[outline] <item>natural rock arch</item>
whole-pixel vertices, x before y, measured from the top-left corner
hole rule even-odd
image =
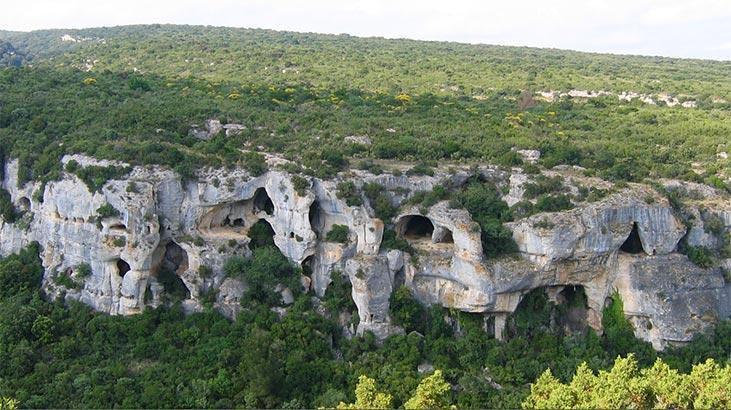
[[[637,223],[633,222],[632,230],[624,242],[620,247],[620,251],[625,253],[632,254],[640,254],[644,252],[644,248],[643,244],[639,235],[639,231]]]

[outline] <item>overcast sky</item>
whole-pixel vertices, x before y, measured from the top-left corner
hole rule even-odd
[[[9,0],[1,6],[0,30],[30,30],[46,28],[77,28],[147,23],[199,24],[329,33],[346,33],[359,36],[374,36],[544,47],[616,53],[708,58],[731,60],[731,0],[440,0],[388,0],[125,0]]]

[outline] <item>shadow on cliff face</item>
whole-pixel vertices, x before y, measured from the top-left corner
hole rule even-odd
[[[264,188],[260,186],[255,192],[253,199],[253,210],[255,214],[262,211],[269,215],[273,215],[274,207],[273,202]]]
[[[404,216],[405,220],[401,221],[402,227],[400,228],[400,232],[403,237],[407,239],[418,239],[427,238],[431,239],[434,229],[433,223],[426,217],[419,215]]]
[[[127,262],[122,259],[118,259],[116,263],[117,268],[117,272],[120,277],[124,277],[126,273],[130,271],[131,270],[130,266]]]
[[[521,336],[530,337],[542,332],[567,335],[585,333],[589,328],[587,321],[588,309],[587,298],[583,286],[577,285],[558,286],[535,288],[526,294],[508,319],[506,331],[509,338]]]
[[[629,235],[625,241],[620,247],[620,251],[630,254],[640,254],[644,252],[643,244],[639,235],[638,226],[634,221],[632,229]]]
[[[248,231],[248,237],[250,238],[249,247],[252,250],[268,246],[275,246],[274,239],[275,232],[270,223],[263,219],[259,219]]]

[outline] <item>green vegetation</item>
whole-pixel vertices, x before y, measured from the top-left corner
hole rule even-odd
[[[728,150],[731,116],[731,97],[731,67],[724,62],[604,55],[551,50],[291,33],[225,28],[169,26],[130,26],[126,27],[23,33],[0,32],[0,43],[17,51],[15,56],[0,73],[0,135],[6,155],[21,159],[20,181],[57,179],[60,175],[58,160],[63,154],[79,152],[135,164],[165,164],[189,178],[198,167],[240,165],[259,175],[267,169],[261,151],[278,153],[304,167],[306,174],[329,177],[346,167],[350,159],[398,159],[415,163],[484,162],[513,166],[523,162],[512,148],[541,149],[540,166],[581,165],[590,173],[614,180],[638,181],[646,177],[678,177],[726,188],[730,162],[716,157],[718,150]],[[624,101],[608,96],[588,100],[566,97],[547,102],[531,96],[532,91],[572,89],[665,93],[697,101],[698,108],[669,107]],[[247,126],[239,135],[218,135],[205,142],[189,135],[190,124],[201,124],[210,117]],[[347,135],[364,135],[374,142],[371,146],[345,142]],[[59,41],[66,34],[93,39],[76,43]],[[702,165],[701,176],[690,170],[692,161]],[[90,72],[79,70],[88,60],[96,62]],[[428,173],[430,168],[418,164],[411,172]],[[102,178],[86,178],[94,188]]]
[[[310,181],[298,175],[292,175],[291,179],[294,189],[297,193],[297,194],[301,196],[305,196],[307,191],[310,187]]]
[[[344,225],[334,224],[331,229],[326,235],[325,240],[329,242],[348,243],[349,229],[348,225]]]
[[[501,224],[512,220],[512,214],[506,203],[501,199],[497,190],[494,185],[477,180],[473,180],[466,185],[462,191],[457,194],[452,205],[468,209],[473,220],[477,222],[481,229],[481,237],[483,248],[483,253],[489,258],[512,253],[517,251],[517,246],[512,237],[512,232]]]
[[[584,361],[591,371],[610,370],[616,356],[633,353],[639,367],[651,367],[658,357],[682,374],[711,358],[721,366],[726,366],[731,349],[731,323],[722,321],[711,335],[700,336],[685,348],[657,353],[628,334],[610,330],[627,324],[610,315],[622,309],[615,304],[605,312],[605,335],[600,337],[592,332],[563,336],[535,323],[531,335],[516,335],[504,343],[487,336],[480,316],[446,310],[435,306],[423,311],[424,320],[418,325],[423,333],[391,336],[380,347],[370,333],[347,341],[336,323],[338,312],[355,310],[346,277],[335,275],[324,302],[332,314],[322,314],[311,302],[311,295],[301,294],[282,317],[269,309],[282,303],[265,285],[250,291],[245,307],[234,322],[211,310],[185,315],[179,305],[145,310],[142,314],[126,317],[94,313],[89,307],[76,303],[45,302],[40,296],[41,265],[36,244],[18,254],[0,260],[0,364],[0,390],[4,396],[16,398],[20,407],[37,408],[80,407],[90,408],[135,407],[155,408],[312,407],[334,407],[341,403],[358,403],[354,393],[361,374],[374,380],[366,391],[390,395],[392,407],[420,407],[425,403],[454,404],[460,407],[518,407],[532,394],[529,385],[548,369],[561,384],[570,382],[576,368]],[[260,248],[251,260],[232,259],[226,273],[272,284],[298,278],[293,267],[273,248]],[[711,378],[716,368],[708,367],[709,372],[695,373],[705,378],[705,392],[714,392],[714,384],[726,379]],[[426,361],[442,372],[421,376],[416,367]],[[684,383],[694,401],[703,396],[692,389],[700,384]],[[402,312],[412,309],[407,301],[395,309]],[[446,391],[444,381],[455,387]]]
[[[99,218],[103,218],[114,217],[119,216],[119,211],[110,204],[109,203],[105,203],[97,209],[96,213]]]
[[[684,250],[688,257],[693,263],[702,268],[708,268],[712,267],[714,263],[713,252],[711,249],[704,247],[697,247],[686,245]]]
[[[604,409],[627,408],[682,408],[689,409],[728,408],[731,404],[731,365],[720,366],[713,359],[694,365],[690,374],[683,374],[672,368],[658,358],[651,368],[639,369],[636,359],[631,354],[625,358],[618,357],[610,370],[595,374],[585,362],[578,367],[570,383],[564,384],[553,376],[550,369],[546,370],[531,387],[531,393],[523,403],[523,408],[591,408]]]
[[[14,205],[10,194],[7,190],[0,188],[0,215],[5,222],[9,223],[13,223],[19,218],[19,214]]]

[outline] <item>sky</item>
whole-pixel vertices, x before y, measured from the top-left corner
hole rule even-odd
[[[731,60],[731,0],[511,0],[505,1],[483,0],[389,0],[130,0],[11,0],[1,6],[0,29],[25,31],[48,28],[78,28],[134,24],[163,23],[212,25],[355,35],[509,45],[544,47],[625,54],[654,55]]]

